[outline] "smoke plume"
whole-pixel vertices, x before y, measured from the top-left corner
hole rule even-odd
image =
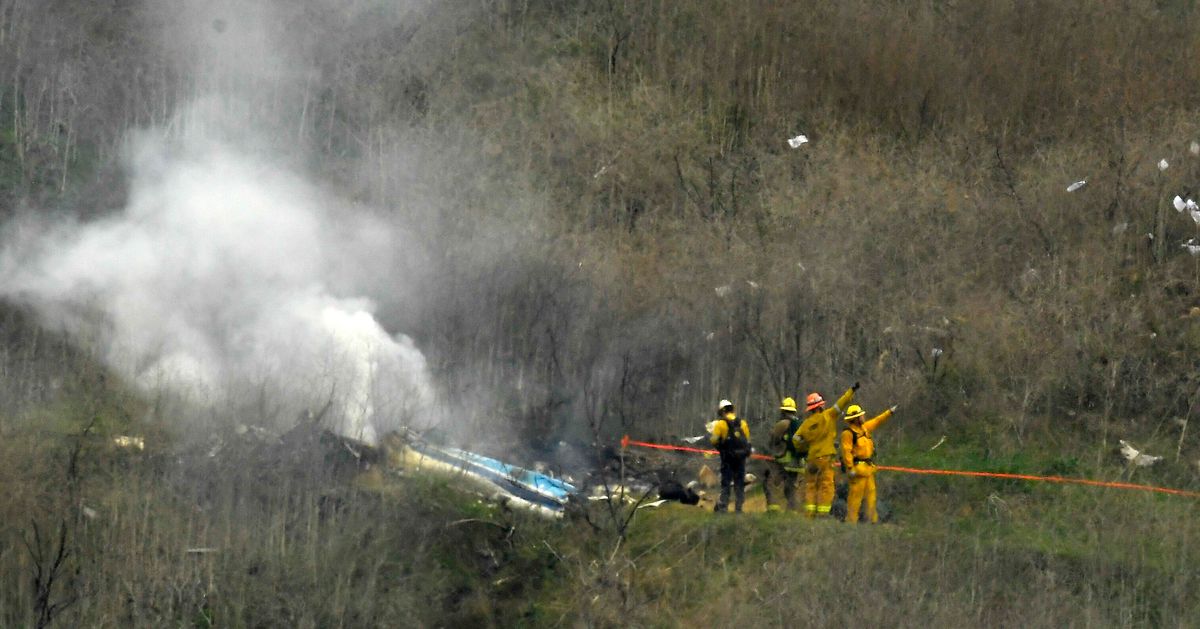
[[[361,288],[386,286],[402,292],[412,277],[386,277],[417,248],[413,240],[370,213],[336,197],[285,165],[304,161],[281,150],[290,140],[270,135],[285,127],[278,119],[304,107],[296,81],[319,61],[280,48],[286,32],[271,12],[287,3],[191,3],[168,11],[162,40],[184,71],[194,73],[197,95],[166,127],[139,131],[128,142],[129,195],[125,208],[89,223],[29,217],[7,226],[0,258],[0,296],[33,308],[52,328],[61,329],[103,358],[108,365],[146,391],[173,391],[205,408],[226,409],[236,416],[253,409],[251,421],[287,423],[299,412],[326,408],[325,420],[345,435],[372,441],[431,402],[432,391],[423,356],[407,336],[387,333],[376,320],[373,303]],[[281,109],[278,102],[299,103]]]
[[[128,207],[118,214],[90,224],[23,224],[13,229],[0,264],[4,296],[32,305],[53,325],[91,342],[110,365],[146,388],[167,387],[207,404],[236,404],[255,391],[269,390],[280,409],[333,407],[335,423],[345,434],[373,441],[377,431],[431,399],[424,358],[407,336],[387,334],[374,319],[370,300],[339,293],[332,281],[345,281],[348,268],[372,274],[371,261],[400,243],[383,225],[341,206],[317,189],[289,173],[254,163],[220,145],[174,147],[149,136],[137,139]]]

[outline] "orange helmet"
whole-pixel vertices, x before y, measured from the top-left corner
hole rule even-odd
[[[812,411],[824,407],[825,402],[819,393],[813,392],[808,395],[806,399],[806,411]]]

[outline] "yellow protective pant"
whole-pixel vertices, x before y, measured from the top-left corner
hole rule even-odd
[[[834,495],[834,455],[809,459],[805,472],[805,486],[806,512],[809,517],[829,516]]]
[[[849,479],[849,488],[847,501],[848,507],[846,522],[856,525],[859,521],[862,503],[865,496],[868,516],[870,523],[878,523],[879,519],[876,506],[877,495],[875,478],[876,468],[874,464],[865,462],[859,462],[854,465],[855,476]]]

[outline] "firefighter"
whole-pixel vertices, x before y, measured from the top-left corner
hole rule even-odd
[[[791,440],[798,451],[807,449],[807,463],[805,467],[805,507],[808,517],[829,517],[834,496],[834,465],[836,453],[837,421],[843,411],[852,399],[860,384],[856,382],[838,400],[832,408],[826,409],[824,400],[818,392],[810,393],[806,400],[806,409],[809,413]]]
[[[728,512],[730,487],[733,487],[735,494],[735,512],[742,512],[744,503],[746,462],[751,453],[749,428],[746,422],[737,418],[733,403],[727,400],[721,400],[718,407],[718,417],[713,426],[710,442],[717,448],[720,455],[721,467],[721,491],[715,507],[715,512]]]
[[[797,450],[792,438],[801,424],[801,419],[798,415],[796,401],[789,396],[783,400],[780,407],[780,419],[775,423],[770,432],[768,451],[772,458],[764,462],[763,469],[764,481],[763,485],[768,511],[778,511],[782,509],[777,503],[777,494],[774,494],[774,485],[782,484],[783,495],[788,509],[798,511],[800,507],[795,495],[799,477],[803,469],[804,453]]]
[[[865,495],[868,519],[872,523],[878,523],[878,515],[876,507],[876,466],[874,461],[875,449],[872,433],[895,413],[895,405],[874,418],[863,422],[865,411],[858,405],[852,405],[847,409],[846,416],[847,428],[842,432],[841,439],[842,465],[849,479],[847,523],[856,524],[860,518],[860,510]]]

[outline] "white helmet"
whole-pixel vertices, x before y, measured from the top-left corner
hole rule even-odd
[[[726,399],[719,401],[718,410],[722,410],[728,407],[732,407],[734,406],[732,402]]]

